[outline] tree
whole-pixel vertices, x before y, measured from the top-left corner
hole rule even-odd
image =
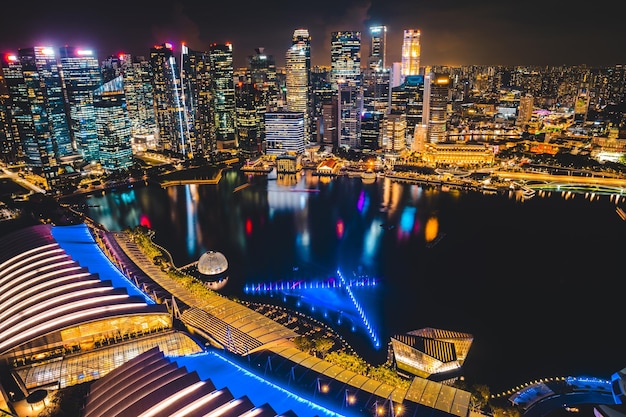
[[[296,337],[293,340],[296,345],[296,347],[304,352],[310,352],[311,350],[314,346],[313,342],[308,338],[305,336],[300,335]]]
[[[314,343],[316,351],[320,354],[323,359],[333,346],[334,345],[334,341],[328,338],[324,337],[318,339],[316,339]]]

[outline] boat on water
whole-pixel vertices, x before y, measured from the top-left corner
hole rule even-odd
[[[376,181],[376,177],[377,177],[376,173],[371,169],[367,169],[367,170],[361,173],[360,175],[363,182],[367,183],[371,183]]]

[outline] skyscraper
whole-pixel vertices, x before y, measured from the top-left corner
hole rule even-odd
[[[210,44],[209,53],[211,63],[215,126],[216,132],[216,146],[218,150],[237,148],[237,141],[235,129],[235,92],[233,76],[233,51],[231,42],[223,44]]]
[[[383,25],[379,25],[370,27],[370,53],[368,61],[368,67],[373,70],[382,70],[387,68],[386,57],[386,39],[387,27]]]
[[[168,150],[187,158],[191,150],[189,135],[181,88],[179,68],[173,53],[173,48],[171,44],[165,43],[161,45],[156,45],[150,49],[150,61],[153,77],[153,91],[158,130],[157,149],[162,150]]]
[[[436,73],[432,73],[427,74],[424,80],[423,124],[427,126],[428,143],[437,143],[446,141],[447,137],[446,122],[447,124],[447,109],[449,101],[450,89],[450,78],[448,74]]]
[[[96,117],[97,136],[100,143],[100,158],[102,167],[109,172],[128,168],[132,165],[131,132],[131,124],[126,105],[123,83],[123,77],[119,76],[96,89],[93,93],[93,106]]]
[[[360,64],[361,34],[357,31],[344,31],[331,33],[331,79],[333,87],[338,93],[338,128],[338,145],[346,145],[350,147],[358,147],[360,143],[360,127],[361,113],[363,109],[363,94]]]
[[[60,60],[63,81],[66,89],[67,103],[69,110],[69,120],[70,132],[76,147],[85,162],[90,163],[100,162],[99,147],[93,103],[93,91],[102,84],[101,70],[94,51],[65,46],[60,49]]]
[[[18,58],[12,60],[10,67],[10,75],[7,80],[15,108],[15,117],[27,165],[31,169],[38,173],[42,173],[50,189],[56,189],[59,185],[59,168],[62,158],[72,156],[73,149],[66,115],[62,84],[55,51],[52,47],[37,46],[18,50]]]
[[[420,31],[415,29],[406,29],[404,33],[402,49],[402,67],[401,72],[402,80],[409,75],[418,75],[420,72]]]
[[[19,140],[19,135],[16,124],[13,120],[12,111],[12,102],[10,93],[5,76],[6,68],[8,68],[8,57],[5,57],[5,60],[0,61],[0,161],[6,164],[15,164],[22,155],[21,144]],[[14,55],[11,59],[17,59]]]
[[[305,129],[305,137],[308,141],[310,137],[311,103],[311,83],[310,50],[310,38],[307,29],[298,29],[293,32],[292,45],[286,53],[286,107],[289,112],[302,112],[304,115]]]
[[[186,117],[185,119],[188,127],[190,148],[189,152],[191,156],[205,155],[216,151],[213,109],[213,96],[211,90],[211,64],[208,52],[192,50],[183,44],[181,56],[181,77],[183,88],[183,95],[182,99]]]
[[[280,155],[284,153],[292,152],[296,154],[302,154],[305,148],[304,127],[304,114],[300,112],[273,112],[265,114],[266,138],[266,153],[269,155]]]

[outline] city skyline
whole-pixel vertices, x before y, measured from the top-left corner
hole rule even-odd
[[[473,3],[454,1],[445,3],[392,1],[318,1],[308,9],[302,9],[302,5],[283,1],[274,4],[265,11],[254,3],[244,3],[235,8],[227,4],[203,4],[195,0],[183,0],[175,2],[130,2],[119,8],[86,11],[83,4],[70,0],[61,5],[41,1],[34,5],[36,13],[28,15],[21,4],[5,4],[0,21],[0,52],[7,53],[38,45],[86,47],[95,50],[99,59],[122,52],[147,56],[152,46],[166,42],[176,45],[175,55],[180,53],[180,44],[184,42],[195,50],[208,50],[211,43],[232,42],[235,67],[245,66],[247,57],[254,54],[254,48],[264,47],[267,53],[274,56],[279,67],[284,65],[285,52],[291,45],[291,34],[298,28],[308,29],[311,35],[311,57],[313,65],[330,65],[330,39],[332,31],[362,31],[362,59],[369,54],[369,26],[387,25],[387,63],[400,62],[403,30],[418,29],[422,34],[421,66],[442,65],[576,65],[605,66],[626,63],[626,50],[614,47],[626,39],[626,27],[620,24],[618,13],[610,13],[612,4],[605,0],[594,3],[594,9],[606,12],[602,19],[588,19],[588,10],[562,7],[558,2],[551,0],[542,3],[540,9],[528,7],[520,2],[499,2],[490,0]]]

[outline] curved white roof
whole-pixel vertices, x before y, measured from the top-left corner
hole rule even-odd
[[[228,263],[225,257],[222,253],[213,251],[207,251],[200,257],[198,263],[197,267],[199,272],[204,275],[215,275],[220,274],[224,272],[228,269]]]
[[[114,288],[109,281],[104,281],[96,274],[91,273],[76,262],[56,243],[51,233],[51,225],[38,225],[17,231],[0,238],[0,355],[28,342],[54,332],[85,323],[113,317],[132,315],[167,314],[166,306],[160,305],[150,305],[140,297],[129,295],[125,288]]]

